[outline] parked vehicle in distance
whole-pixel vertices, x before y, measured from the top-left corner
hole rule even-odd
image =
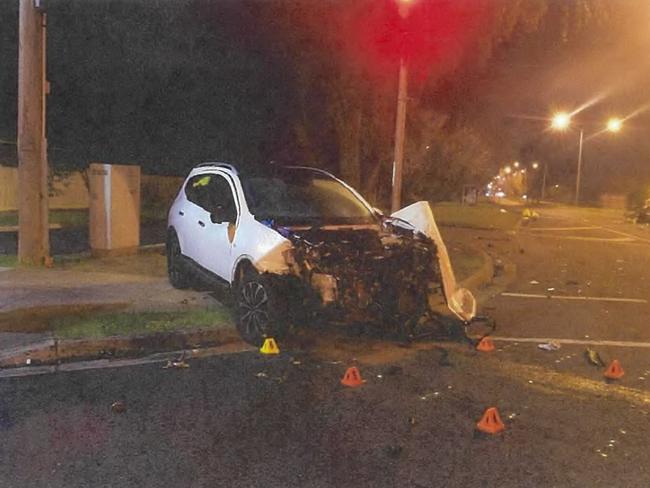
[[[348,323],[373,323],[379,326],[409,330],[427,312],[429,293],[440,288],[440,275],[434,242],[405,221],[384,216],[374,209],[352,188],[326,171],[309,167],[269,165],[261,169],[238,171],[233,165],[221,163],[203,163],[192,169],[169,210],[166,248],[169,279],[173,286],[180,288],[190,287],[196,278],[229,288],[232,292],[237,327],[243,339],[258,346],[265,337],[282,336],[290,325],[301,325],[316,317]]]

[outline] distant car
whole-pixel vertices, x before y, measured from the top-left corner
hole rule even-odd
[[[346,322],[372,323],[389,327],[410,327],[426,312],[430,290],[440,288],[440,275],[433,241],[403,220],[383,216],[369,205],[355,190],[326,171],[307,167],[270,165],[262,170],[240,172],[232,165],[220,163],[203,163],[193,169],[184,182],[169,211],[166,249],[169,279],[173,286],[186,289],[199,280],[227,287],[232,291],[237,327],[244,340],[258,346],[265,337],[282,335],[291,324],[299,325],[318,317]]]

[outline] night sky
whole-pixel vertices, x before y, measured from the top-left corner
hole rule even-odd
[[[90,160],[140,164],[147,173],[181,174],[201,160],[231,160],[245,165],[273,159],[312,162],[337,172],[342,149],[336,136],[338,108],[331,93],[343,93],[343,113],[351,102],[364,104],[362,157],[369,164],[390,165],[397,65],[401,53],[407,52],[411,62],[410,158],[417,166],[418,147],[427,143],[427,133],[418,127],[418,111],[428,111],[445,122],[439,144],[465,130],[478,137],[486,162],[479,172],[467,173],[473,180],[490,177],[500,166],[514,160],[548,162],[553,180],[569,185],[574,175],[578,138],[576,128],[567,134],[550,133],[547,119],[554,110],[572,111],[587,106],[575,119],[585,129],[585,191],[592,197],[601,191],[628,192],[650,182],[649,140],[650,66],[650,3],[644,0],[574,0],[566,3],[549,0],[418,0],[403,23],[392,2],[381,0],[352,2],[159,0],[48,0],[48,73],[53,89],[48,101],[50,159],[54,169],[85,167]],[[0,141],[15,141],[18,0],[0,0]],[[629,118],[620,134],[594,135],[611,114]],[[0,143],[0,157],[11,163],[11,146]]]

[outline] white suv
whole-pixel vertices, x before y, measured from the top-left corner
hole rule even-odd
[[[319,316],[348,323],[362,322],[409,329],[427,312],[430,291],[441,287],[435,242],[403,220],[384,216],[370,206],[354,189],[325,171],[306,167],[269,165],[263,169],[238,171],[231,164],[205,163],[195,167],[187,177],[171,207],[168,218],[167,249],[169,280],[176,288],[190,287],[198,277],[232,289],[238,330],[244,339],[253,344],[260,344],[264,337],[282,335],[289,325],[307,321]]]

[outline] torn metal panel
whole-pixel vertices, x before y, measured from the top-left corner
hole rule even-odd
[[[406,221],[433,240],[438,250],[437,257],[441,273],[444,293],[449,309],[461,319],[466,322],[471,321],[476,315],[476,300],[470,291],[464,288],[459,289],[447,250],[437,225],[429,203],[425,201],[419,201],[396,212],[392,216]]]

